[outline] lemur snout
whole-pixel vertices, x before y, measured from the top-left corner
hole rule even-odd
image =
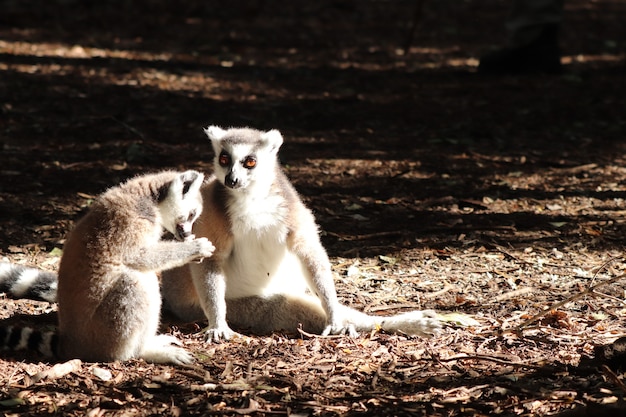
[[[179,240],[184,241],[182,240],[187,240],[188,237],[192,235],[190,230],[185,230],[184,225],[182,224],[177,224],[176,227],[176,238]]]
[[[225,185],[230,188],[237,188],[239,184],[239,182],[238,178],[230,174],[225,177]]]

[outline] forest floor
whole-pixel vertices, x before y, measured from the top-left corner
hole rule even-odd
[[[595,349],[626,335],[626,258],[622,250],[626,239],[626,2],[568,0],[561,38],[565,71],[562,75],[484,76],[475,71],[480,55],[503,44],[508,2],[492,0],[396,1],[323,0],[314,2],[234,1],[229,2],[120,0],[105,2],[8,0],[3,3],[0,24],[0,258],[55,271],[66,233],[95,195],[138,173],[169,168],[211,171],[212,152],[201,128],[210,124],[280,129],[286,139],[279,155],[287,173],[317,218],[335,273],[341,302],[378,315],[432,308],[449,318],[441,334],[428,340],[375,332],[352,337],[249,336],[226,343],[206,344],[199,332],[205,323],[180,323],[165,315],[162,330],[176,335],[198,359],[194,366],[153,365],[137,360],[121,363],[66,362],[64,373],[44,358],[6,354],[0,362],[0,415],[176,415],[411,415],[424,416],[613,415],[624,408],[624,371],[618,365],[594,362]],[[42,327],[55,325],[55,304],[2,298],[0,316],[4,324],[18,320]],[[413,39],[408,38],[413,19],[418,23]]]

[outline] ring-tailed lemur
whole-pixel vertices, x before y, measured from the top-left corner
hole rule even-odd
[[[276,129],[265,132],[247,128],[223,129],[212,125],[205,130],[215,151],[214,177],[202,186],[204,209],[199,221],[194,225],[194,234],[208,238],[217,247],[213,255],[199,264],[191,264],[162,273],[162,292],[166,306],[181,318],[189,320],[208,318],[207,340],[229,340],[236,333],[230,328],[247,329],[255,333],[267,333],[277,330],[295,331],[300,323],[305,331],[321,334],[348,334],[380,328],[390,332],[401,332],[413,335],[432,335],[439,330],[440,324],[433,311],[415,311],[391,317],[370,316],[340,304],[337,297],[329,258],[320,241],[314,216],[306,207],[280,167],[276,156],[284,139]]]
[[[238,329],[247,329],[255,333],[269,333],[276,330],[295,331],[300,324],[306,332],[321,334],[366,331],[377,328],[390,332],[401,332],[413,335],[429,335],[437,332],[441,325],[432,311],[415,311],[391,317],[370,316],[340,304],[337,299],[329,259],[319,239],[318,228],[311,212],[305,206],[278,164],[277,153],[282,143],[282,136],[276,129],[265,132],[252,129],[223,129],[213,126],[205,130],[215,151],[215,176],[205,182],[202,188],[204,207],[202,215],[194,227],[197,235],[208,238],[216,247],[215,254],[201,264],[191,264],[162,273],[162,294],[167,308],[185,320],[209,319],[207,337],[211,340],[230,339],[234,334],[228,323]],[[41,288],[33,294],[52,301],[54,297],[44,279],[31,270],[19,274],[7,266],[9,273],[0,274],[0,289],[14,297],[41,282]],[[1,286],[4,281],[13,285]]]
[[[55,354],[58,358],[78,358],[90,361],[108,361],[141,358],[151,362],[191,363],[194,358],[185,349],[173,345],[178,341],[170,335],[158,335],[161,301],[157,272],[176,267],[211,256],[215,247],[204,237],[196,239],[192,232],[192,226],[202,211],[202,198],[199,189],[205,176],[195,171],[178,172],[166,171],[159,173],[137,177],[107,191],[94,201],[87,213],[76,225],[66,239],[58,273],[58,333],[44,333],[28,328],[4,328],[0,330],[0,346],[9,349],[34,348],[47,355]],[[49,273],[36,274],[35,270],[4,264],[0,269],[1,288],[14,296],[29,294],[52,301],[54,293],[52,287],[27,290],[28,284],[54,284]],[[178,241],[165,241],[161,239],[164,230],[171,232]]]

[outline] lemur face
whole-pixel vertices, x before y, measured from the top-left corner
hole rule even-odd
[[[223,184],[227,187],[234,189],[242,188],[246,188],[253,179],[257,173],[253,172],[257,167],[257,153],[255,149],[252,149],[248,146],[240,146],[235,146],[223,147],[217,158],[217,164],[222,172],[219,176],[220,180],[223,178]]]
[[[168,231],[173,234],[176,239],[181,241],[193,239],[192,230],[192,226],[202,211],[202,200],[200,192],[200,188],[204,179],[204,175],[195,171],[187,171],[182,173],[172,181],[167,190],[163,199],[159,204],[164,228]]]
[[[258,183],[273,177],[273,171],[276,165],[276,155],[282,143],[282,137],[278,131],[274,130],[267,132],[262,132],[251,129],[234,129],[224,130],[214,125],[205,130],[211,141],[215,152],[214,173],[221,183],[228,188],[234,190],[245,190]]]

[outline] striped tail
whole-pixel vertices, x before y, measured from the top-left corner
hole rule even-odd
[[[17,327],[10,326],[6,327],[0,327],[0,349],[13,351],[24,350],[36,351],[46,357],[51,358],[57,357],[58,335],[55,331],[42,331],[27,327]]]
[[[18,299],[23,298],[52,302],[56,302],[57,298],[57,274],[37,269],[15,264],[4,262],[0,262],[0,292],[6,293],[9,297]]]

